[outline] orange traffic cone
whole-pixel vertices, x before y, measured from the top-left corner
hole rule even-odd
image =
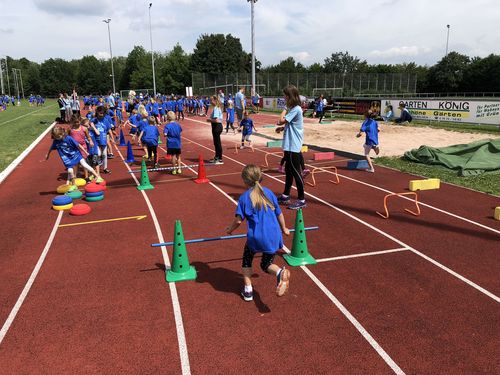
[[[201,155],[199,155],[198,175],[198,178],[195,180],[193,181],[198,184],[210,182],[206,175],[205,167],[204,165],[204,161]]]

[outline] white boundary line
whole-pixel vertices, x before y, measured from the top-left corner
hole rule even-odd
[[[8,123],[15,121],[19,119],[33,114],[52,107],[56,105],[54,104],[48,106],[32,112],[27,113],[27,114],[22,115],[10,120],[6,121],[2,123],[0,123],[0,127],[1,126]]]
[[[22,161],[37,145],[46,135],[52,128],[57,122],[54,122],[41,134],[14,160],[13,160],[11,164],[0,173],[0,184],[4,183],[3,182]]]
[[[60,210],[52,230],[50,234],[46,244],[29,278],[16,303],[12,309],[0,332],[0,346],[6,334],[13,322],[29,292],[40,270],[49,251],[57,231],[64,211]]]
[[[181,365],[182,373],[183,375],[187,375],[191,374],[190,367],[189,358],[182,315],[179,300],[175,283],[168,283],[170,290],[176,327],[178,342]],[[145,191],[141,190],[142,195],[147,205],[151,215],[159,241],[161,243],[165,242],[158,220],[152,205]],[[161,245],[161,251],[166,269],[170,269],[171,266],[166,247]],[[131,171],[130,166],[126,163],[124,157],[119,149],[115,144],[115,148],[127,169]],[[131,175],[137,185],[140,185],[139,181],[132,172]]]
[[[407,248],[399,248],[397,249],[385,250],[372,252],[360,253],[350,255],[333,257],[329,258],[316,259],[317,263],[324,262],[334,261],[341,260],[355,258],[362,257],[378,255],[405,251],[409,251],[411,249]]]
[[[307,267],[303,266],[300,267],[323,292],[354,326],[365,339],[375,350],[386,363],[396,374],[401,375],[405,374],[402,370],[380,345],[366,330],[361,324],[325,286],[321,282]],[[221,193],[237,206],[237,203],[233,198],[212,182],[208,183]],[[204,148],[208,149],[208,148],[196,142],[190,141]],[[283,248],[288,254],[291,251],[285,246]],[[191,168],[187,168],[190,170],[196,174],[196,171]],[[242,165],[243,164],[230,158],[228,158]],[[160,147],[162,150],[166,151],[164,148]],[[188,140],[185,136],[184,138]]]
[[[359,218],[312,194],[305,192],[305,195],[309,196],[343,214],[369,228],[377,232],[383,236],[392,240],[401,246],[407,248],[415,254],[425,259],[469,285],[487,296],[500,303],[500,297],[499,297],[482,287],[447,267],[410,246],[378,228]],[[211,150],[211,149],[199,143],[184,137],[185,139],[206,149]],[[270,178],[283,184],[284,182],[273,176],[266,173],[262,173]],[[226,155],[224,159],[228,159],[243,166],[246,165]]]

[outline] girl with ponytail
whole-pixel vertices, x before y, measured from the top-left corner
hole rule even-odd
[[[234,219],[230,226],[225,230],[229,235],[240,225],[243,220],[247,219],[247,241],[244,248],[242,264],[242,271],[244,279],[244,288],[241,293],[244,301],[253,301],[253,291],[251,279],[252,271],[252,263],[255,253],[262,253],[260,266],[263,271],[272,275],[276,276],[276,294],[281,297],[287,292],[289,284],[290,274],[288,269],[278,267],[274,262],[276,252],[283,247],[282,233],[288,236],[290,233],[287,227],[276,197],[273,192],[261,185],[262,175],[260,168],[254,165],[246,165],[242,172],[242,179],[248,189],[240,196]]]

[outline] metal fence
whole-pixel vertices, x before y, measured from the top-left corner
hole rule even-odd
[[[406,73],[392,73],[386,74],[364,73],[343,74],[339,73],[261,73],[256,73],[256,85],[258,93],[262,96],[282,96],[282,89],[289,84],[293,84],[298,88],[301,95],[312,96],[322,93],[327,96],[331,95],[345,97],[366,96],[374,94],[382,94],[415,93],[417,85],[417,75]],[[239,86],[251,87],[251,73],[243,73],[214,74],[208,73],[192,73],[192,80],[193,91],[195,95],[210,95],[216,93],[219,89],[223,89],[225,93],[235,93]]]

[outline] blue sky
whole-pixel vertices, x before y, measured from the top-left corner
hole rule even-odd
[[[398,63],[415,61],[420,64],[432,65],[445,54],[447,25],[451,24],[449,49],[472,56],[486,56],[491,53],[500,54],[500,34],[497,27],[500,10],[500,1],[496,0],[417,0],[332,0],[328,1],[258,0],[255,6],[256,40],[256,56],[264,65],[275,64],[289,55],[306,65],[321,62],[335,51],[346,51],[371,63]],[[24,57],[39,62],[52,57],[70,59],[90,55],[105,58],[110,57],[106,24],[101,20],[111,18],[113,55],[127,55],[134,45],[142,45],[149,50],[148,0],[111,1],[107,0],[26,0],[14,1],[0,0],[0,56]],[[240,39],[245,50],[250,52],[250,4],[245,0],[155,0],[151,9],[154,50],[164,52],[170,50],[178,42],[188,52],[192,51],[201,33],[230,33]]]

